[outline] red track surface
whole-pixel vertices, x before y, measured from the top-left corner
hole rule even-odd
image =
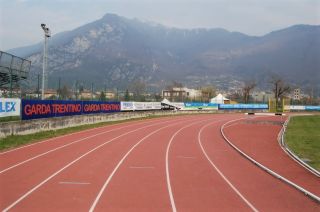
[[[132,122],[98,128],[60,137],[11,151],[0,153],[0,209],[6,211],[172,211],[263,211],[267,210],[290,211],[320,211],[320,205],[300,192],[258,168],[229,146],[221,136],[220,127],[228,121],[246,117],[240,114],[232,115],[206,115],[175,117]],[[276,138],[281,126],[249,122],[251,123],[238,122],[224,129],[228,138],[244,151],[257,160],[282,175],[319,196],[320,184],[318,179],[290,159],[279,147]],[[276,122],[278,117],[264,118]]]

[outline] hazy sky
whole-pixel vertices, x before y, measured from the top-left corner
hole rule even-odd
[[[320,0],[0,0],[0,50],[6,50],[12,48],[24,46],[36,43],[42,40],[43,34],[40,24],[45,22],[52,31],[53,35],[59,32],[73,29],[77,27],[96,20],[100,18],[107,13],[113,13],[130,18],[137,18],[146,21],[150,21],[173,27],[186,28],[196,28],[200,27],[211,28],[224,28],[231,31],[237,31],[251,35],[262,35],[272,31],[290,26],[296,24],[305,24],[320,25]]]

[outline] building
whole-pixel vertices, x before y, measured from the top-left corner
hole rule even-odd
[[[299,88],[295,88],[293,91],[292,99],[294,100],[298,100],[297,101],[301,100],[301,89]]]
[[[54,99],[58,96],[57,91],[52,89],[47,89],[49,90],[45,90],[44,93],[44,99]]]
[[[253,101],[256,102],[266,103],[270,100],[268,99],[272,99],[274,98],[274,94],[270,92],[267,92],[262,91],[258,92],[253,92],[251,96],[252,96]]]
[[[168,99],[169,101],[174,102],[193,101],[197,101],[201,100],[202,94],[201,90],[191,89],[184,87],[173,87],[175,88],[164,90],[162,90],[162,98]]]

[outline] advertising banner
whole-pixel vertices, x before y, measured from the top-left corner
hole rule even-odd
[[[219,109],[241,109],[239,110],[244,109],[268,109],[268,104],[219,104]]]
[[[110,102],[92,101],[83,101],[83,109],[82,113],[84,114],[101,113],[106,113],[119,112],[121,108],[120,106],[120,102]]]
[[[20,116],[21,100],[16,98],[0,98],[0,117],[16,116]]]
[[[87,101],[76,101],[54,100],[22,100],[22,119],[25,120],[31,119],[44,118],[64,116],[76,115],[96,113],[103,113],[116,112],[120,111],[120,102],[109,102]]]
[[[161,108],[161,103],[159,102],[121,102],[121,111],[126,111],[143,110],[160,110]]]
[[[212,110],[217,110],[218,108],[218,104],[212,103],[205,103],[194,102],[190,103],[185,103],[185,109],[197,109]]]
[[[285,105],[285,110],[305,110],[305,106],[301,105]]]
[[[305,106],[305,110],[310,111],[320,111],[320,106]]]
[[[133,111],[134,109],[134,102],[121,102],[121,111]]]

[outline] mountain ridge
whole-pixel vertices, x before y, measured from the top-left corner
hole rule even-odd
[[[176,80],[193,87],[198,87],[212,84],[222,88],[238,87],[241,81],[254,78],[264,87],[268,83],[263,79],[275,73],[280,75],[296,85],[305,85],[316,86],[320,79],[319,73],[320,67],[320,25],[296,25],[283,29],[271,32],[263,36],[251,36],[238,32],[231,32],[221,28],[211,29],[200,28],[196,29],[183,29],[168,27],[158,24],[150,24],[134,19],[128,19],[112,14],[106,14],[103,18],[69,31],[56,34],[49,42],[49,87],[55,87],[58,77],[62,77],[67,81],[71,82],[78,81],[89,81],[95,83],[97,87],[118,87],[124,90],[130,84],[137,80],[142,80],[155,89],[162,89],[169,80]],[[15,54],[20,52],[29,53],[24,55],[31,60],[33,65],[31,71],[34,75],[41,72],[41,43],[35,45],[9,51]]]

